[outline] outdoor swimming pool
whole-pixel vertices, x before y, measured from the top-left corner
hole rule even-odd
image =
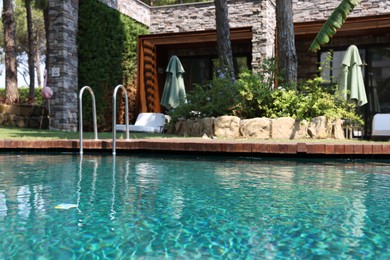
[[[98,258],[117,259],[141,258],[152,259],[160,258],[177,259],[277,259],[284,258],[307,259],[315,258],[390,259],[390,161],[372,162],[355,161],[283,160],[179,157],[171,156],[106,156],[92,155],[81,157],[69,154],[53,155],[32,155],[0,154],[0,259],[72,259]]]

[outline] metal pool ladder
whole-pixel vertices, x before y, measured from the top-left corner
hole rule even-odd
[[[92,89],[88,86],[84,86],[80,91],[79,96],[79,125],[80,145],[80,155],[84,154],[83,153],[83,126],[82,107],[82,96],[84,91],[87,90],[89,91],[92,97],[93,107],[93,115],[94,135],[94,139],[97,140],[98,140],[97,124],[96,115],[96,107],[95,96]]]
[[[112,98],[113,105],[112,114],[113,121],[112,122],[112,131],[113,135],[112,146],[113,151],[112,152],[113,155],[116,155],[116,99],[117,91],[120,89],[122,89],[124,93],[125,101],[125,113],[126,133],[126,140],[129,140],[129,131],[128,102],[128,97],[127,92],[124,86],[123,85],[119,85],[115,87],[114,92]]]

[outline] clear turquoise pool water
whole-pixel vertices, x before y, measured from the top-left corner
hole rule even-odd
[[[310,161],[212,158],[153,156],[97,156],[51,155],[14,155],[0,154],[0,259],[162,259],[332,259],[390,259],[390,162],[334,161]]]

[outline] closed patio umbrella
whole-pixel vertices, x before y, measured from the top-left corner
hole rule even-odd
[[[339,92],[341,96],[344,100],[355,100],[358,106],[362,106],[367,103],[367,99],[364,82],[363,78],[362,69],[363,64],[360,57],[358,48],[354,45],[351,45],[347,50],[344,56],[342,61],[340,74],[339,81]]]
[[[183,67],[178,57],[174,55],[170,59],[170,60],[166,69],[167,75],[163,92],[160,104],[168,109],[175,108],[181,103],[186,101],[186,94],[183,76],[185,72]]]

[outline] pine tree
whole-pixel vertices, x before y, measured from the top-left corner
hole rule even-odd
[[[14,17],[13,6],[12,0],[3,0],[3,11],[2,16],[3,22],[5,57],[5,71],[6,101],[4,101],[8,104],[12,104],[17,102],[19,98],[18,90],[17,73],[17,62],[16,55],[17,57],[16,48],[16,29]]]
[[[292,0],[276,0],[276,8],[277,30],[277,60],[279,76],[281,77],[282,84],[291,85],[295,86],[297,79],[297,66],[298,66],[296,50],[295,45],[295,37],[294,32],[293,19]]]
[[[233,57],[230,36],[230,30],[228,21],[228,7],[227,0],[214,0],[215,5],[216,21],[217,39],[219,63],[220,68],[226,70],[230,77],[234,75]]]

